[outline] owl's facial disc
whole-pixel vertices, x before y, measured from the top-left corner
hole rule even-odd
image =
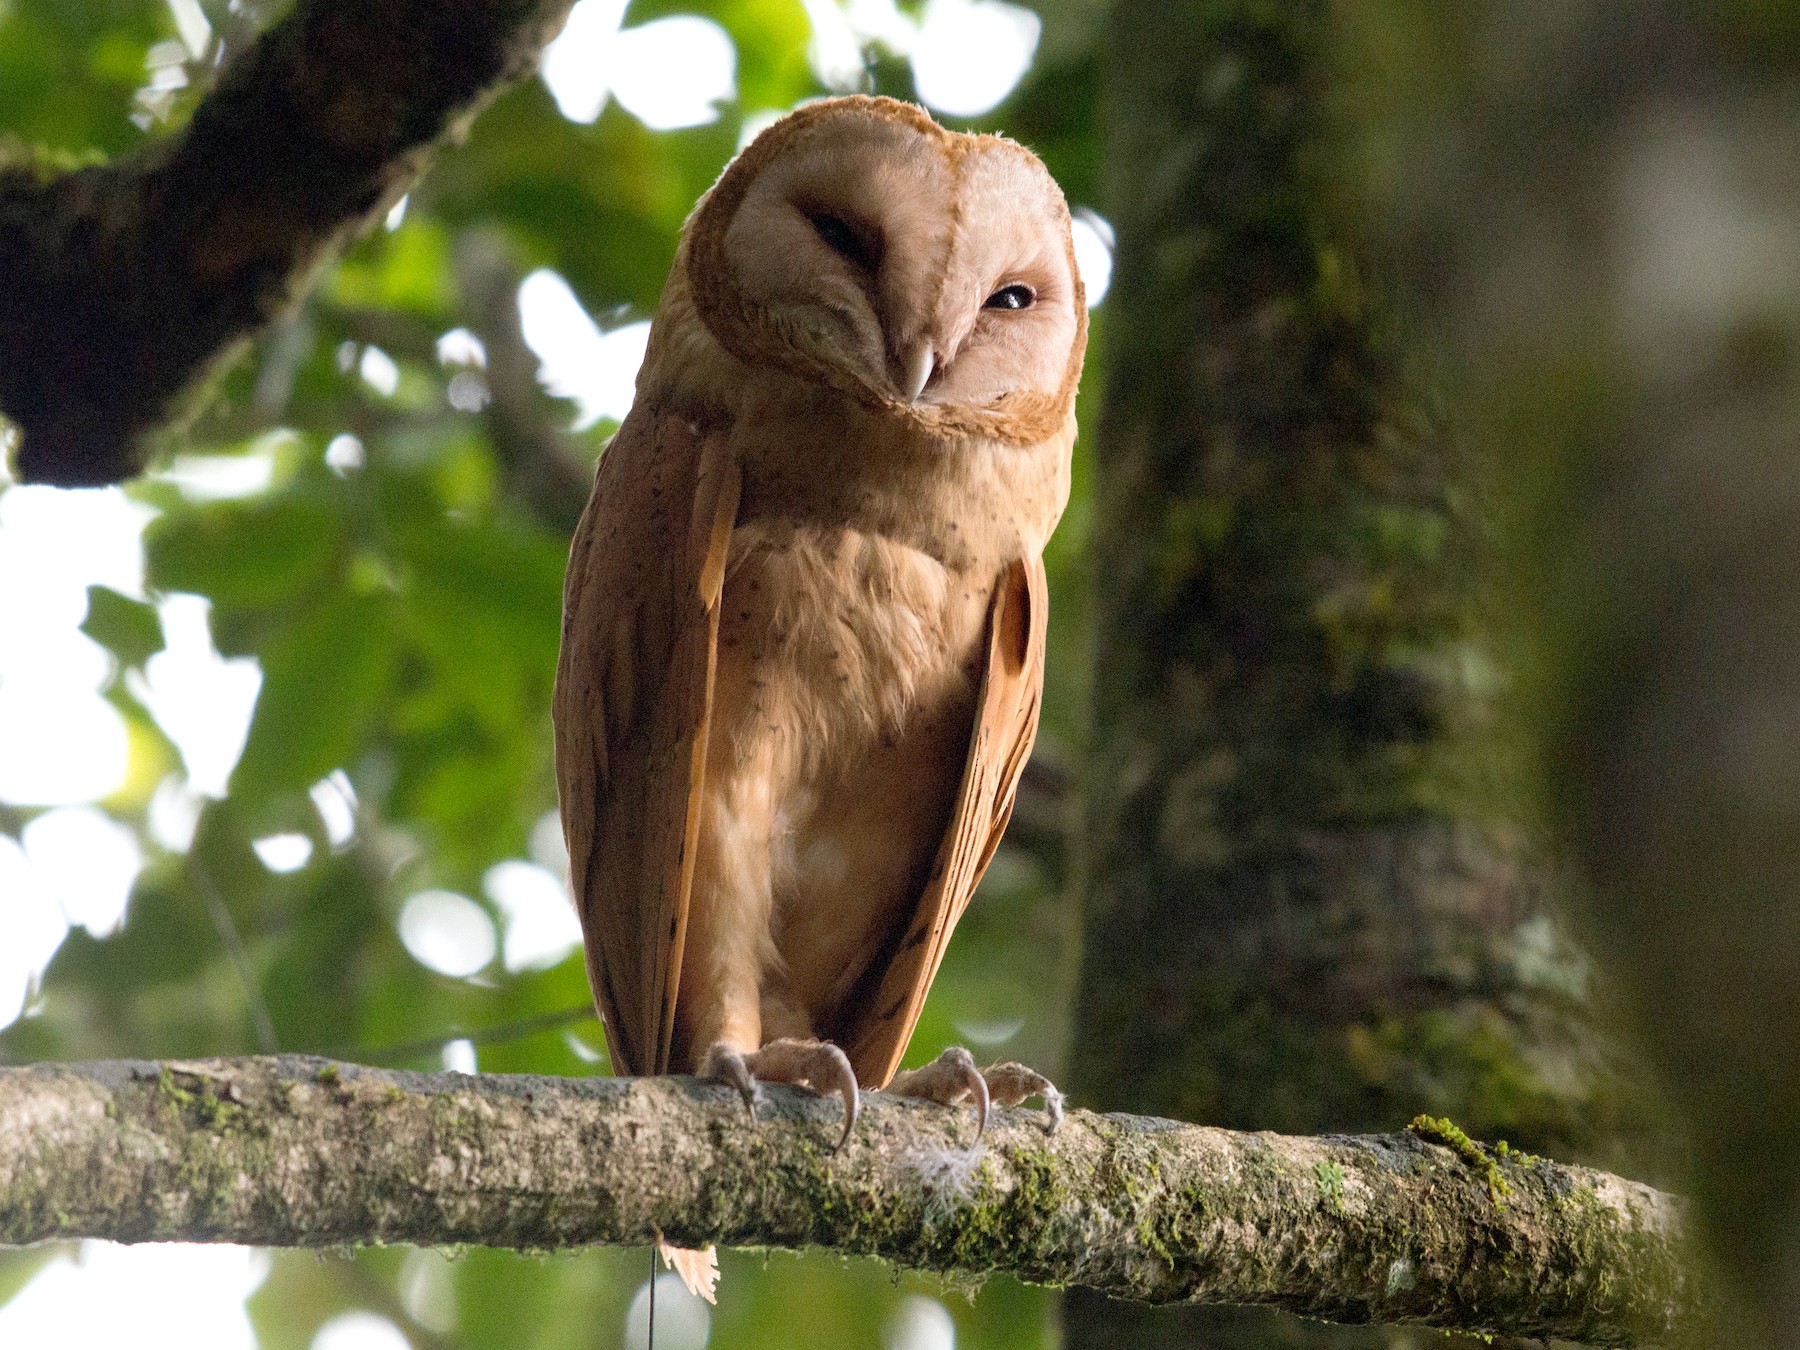
[[[1059,189],[1033,155],[1010,142],[972,137],[972,148],[960,161],[950,245],[925,324],[936,355],[936,367],[918,397],[921,404],[952,408],[991,408],[1019,395],[1057,396],[1068,375],[1073,347],[1081,338],[1082,299],[1072,270],[1067,211]]]
[[[722,252],[738,311],[760,358],[773,358],[798,373],[845,390],[861,402],[908,417],[996,420],[1022,394],[1055,401],[1072,389],[1071,370],[1083,331],[1079,283],[1072,271],[1067,212],[1060,191],[1033,155],[1008,141],[947,133],[922,118],[870,115],[825,119],[785,145],[754,174],[725,229]]]

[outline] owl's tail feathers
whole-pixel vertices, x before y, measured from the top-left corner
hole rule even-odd
[[[710,1244],[699,1250],[681,1248],[671,1245],[658,1233],[655,1246],[666,1267],[676,1272],[690,1292],[716,1305],[716,1288],[720,1274],[715,1244]]]

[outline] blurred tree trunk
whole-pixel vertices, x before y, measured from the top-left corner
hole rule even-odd
[[[1462,41],[1428,53],[1408,88],[1403,156],[1432,172],[1395,204],[1397,232],[1430,288],[1430,309],[1465,368],[1471,439],[1513,452],[1518,493],[1508,536],[1529,578],[1515,611],[1533,625],[1542,676],[1530,690],[1557,807],[1591,879],[1594,950],[1619,973],[1651,1054],[1697,1143],[1686,1181],[1722,1272],[1737,1286],[1739,1323],[1719,1330],[1714,1345],[1800,1347],[1800,772],[1800,52],[1800,5],[1644,3],[1629,12],[1591,0],[1511,0]]]
[[[1632,1086],[1592,1027],[1588,971],[1551,914],[1552,884],[1495,711],[1498,676],[1474,617],[1483,524],[1479,491],[1431,415],[1366,261],[1358,220],[1364,147],[1338,126],[1340,37],[1326,1],[1213,0],[1186,7],[1122,0],[1113,9],[1105,132],[1119,258],[1108,310],[1109,378],[1098,440],[1094,709],[1077,870],[1086,933],[1069,1078],[1082,1103],[1240,1128],[1309,1131],[1391,1127],[1424,1110],[1556,1156],[1596,1156],[1634,1106]],[[1073,1293],[1064,1308],[1066,1345],[1404,1344],[1407,1333],[1339,1332],[1247,1313],[1149,1311]]]

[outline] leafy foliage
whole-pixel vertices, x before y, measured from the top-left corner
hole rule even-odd
[[[736,45],[738,97],[712,125],[657,133],[613,103],[588,127],[563,119],[541,82],[529,81],[489,108],[412,195],[397,226],[366,237],[253,350],[220,375],[164,451],[269,462],[267,487],[220,496],[155,475],[129,490],[158,513],[146,535],[148,597],[204,595],[218,651],[256,659],[263,678],[246,744],[223,800],[205,801],[186,850],[155,845],[146,821],[182,759],[134,691],[164,643],[153,604],[95,587],[84,631],[112,653],[118,673],[106,692],[131,731],[131,774],[105,807],[137,831],[147,854],[122,930],[102,939],[75,930],[55,957],[32,1015],[0,1032],[4,1060],[236,1053],[261,1049],[260,1016],[281,1048],[435,1068],[448,1041],[473,1034],[483,1070],[575,1074],[599,1071],[604,1054],[579,953],[541,971],[492,963],[469,980],[438,975],[408,954],[396,927],[407,897],[434,887],[476,898],[501,930],[507,918],[483,886],[495,863],[545,855],[540,824],[555,807],[548,714],[567,536],[518,486],[480,382],[502,376],[440,362],[438,337],[465,325],[495,349],[495,317],[473,293],[465,265],[470,240],[497,241],[515,276],[552,267],[606,326],[651,314],[684,217],[736,149],[746,117],[825,92],[806,59],[811,30],[801,0],[716,0],[694,6],[725,27]],[[409,1254],[374,1250],[325,1260],[283,1254],[251,1307],[266,1350],[305,1346],[328,1318],[357,1306],[394,1318],[420,1346],[612,1345],[644,1272],[643,1253],[602,1252],[541,1262],[487,1250],[459,1254],[446,1266],[456,1319],[434,1330],[408,1311]],[[0,126],[16,144],[60,164],[125,154],[190,110],[208,78],[204,61],[182,60],[165,0],[0,0]],[[1068,925],[1053,887],[1058,867],[1007,854],[952,950],[908,1060],[917,1063],[972,1027],[997,1036],[1020,1024],[1005,1053],[1052,1063],[1061,1033]],[[871,1264],[728,1253],[713,1345],[869,1346],[907,1288],[926,1287]],[[990,122],[1037,146],[1077,200],[1092,199],[1097,166],[1088,8],[1063,0],[1043,6],[1045,61]],[[1081,554],[1087,477],[1078,466],[1077,499],[1050,560],[1059,606],[1044,740],[1051,754],[1078,734]],[[970,1301],[950,1299],[964,1346],[1044,1344],[1050,1309],[1045,1295],[999,1278]],[[590,470],[613,424],[565,434],[571,411],[532,390],[533,415]],[[334,839],[311,790],[338,769],[355,789],[355,836]],[[263,865],[253,842],[283,832],[306,837],[311,859],[287,873]],[[870,51],[871,88],[910,97],[906,65]],[[203,3],[222,33],[244,39],[259,7]],[[0,1298],[19,1285],[43,1254],[0,1254]],[[395,364],[391,392],[359,374],[375,349]],[[155,63],[182,69],[176,95],[149,97]],[[646,0],[627,19],[641,24],[678,7]],[[0,812],[0,828],[16,832],[28,813]]]

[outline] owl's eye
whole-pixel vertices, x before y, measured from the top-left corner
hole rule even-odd
[[[988,297],[983,307],[988,309],[1011,310],[1023,310],[1031,307],[1035,300],[1035,295],[1031,288],[1023,284],[1011,284],[997,291]]]
[[[834,251],[855,265],[868,271],[876,271],[879,260],[878,253],[843,217],[828,213],[818,213],[809,216],[810,222],[824,243]]]

